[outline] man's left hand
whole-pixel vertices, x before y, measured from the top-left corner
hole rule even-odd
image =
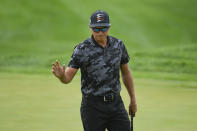
[[[136,115],[137,109],[137,105],[136,102],[130,102],[129,109],[129,115],[132,115],[134,118]]]

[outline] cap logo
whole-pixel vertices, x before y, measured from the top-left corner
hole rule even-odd
[[[97,22],[100,22],[104,20],[104,14],[97,14]]]

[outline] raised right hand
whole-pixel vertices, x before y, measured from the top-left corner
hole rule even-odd
[[[61,80],[64,79],[65,71],[65,65],[62,66],[62,68],[57,60],[56,61],[53,65],[52,63],[52,71],[55,76]]]

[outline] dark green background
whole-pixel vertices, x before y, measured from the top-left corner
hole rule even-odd
[[[88,27],[89,21],[89,17],[96,9],[103,9],[109,13],[112,25],[109,34],[123,40],[127,48],[131,58],[130,67],[135,71],[162,72],[184,73],[191,74],[197,74],[197,36],[196,38],[197,30],[196,0],[179,0],[126,0],[122,1],[118,0],[111,1],[71,0],[73,1],[63,0],[19,0],[15,1],[9,0],[1,0],[0,9],[0,62],[0,71],[6,71],[29,72],[48,72],[52,62],[57,59],[61,60],[61,62],[67,64],[69,60],[75,45],[87,38],[91,35]]]
[[[197,129],[197,61],[197,1],[195,0],[101,0],[97,1],[93,0],[0,0],[0,131],[83,131],[79,110],[81,101],[80,82],[80,73],[77,74],[71,84],[64,85],[51,74],[51,65],[57,58],[63,64],[67,65],[74,48],[78,43],[91,36],[88,25],[90,15],[98,9],[104,9],[110,16],[112,26],[110,29],[109,34],[123,40],[131,58],[129,65],[132,72],[135,85],[135,89],[138,107],[138,111],[134,120],[134,130],[137,131],[196,131]],[[126,90],[122,83],[122,96],[127,110],[129,103],[129,98]]]

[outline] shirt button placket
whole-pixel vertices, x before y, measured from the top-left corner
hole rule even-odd
[[[106,52],[106,48],[104,48],[103,51],[104,62],[107,63],[107,57]]]
[[[103,59],[106,66],[107,64],[107,59],[106,52],[106,48],[103,48]],[[103,88],[104,92],[104,96],[106,93],[105,88]]]

